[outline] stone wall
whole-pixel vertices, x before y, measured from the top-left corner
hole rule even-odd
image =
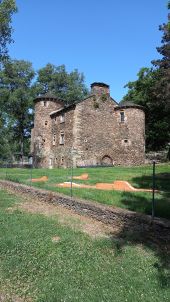
[[[33,200],[37,198],[43,202],[52,203],[74,210],[76,213],[86,215],[113,226],[119,225],[124,231],[127,230],[129,231],[129,227],[132,227],[141,232],[145,229],[150,229],[154,230],[155,238],[158,238],[160,232],[161,232],[162,240],[165,235],[165,239],[169,238],[170,223],[168,220],[164,219],[155,218],[151,225],[151,216],[146,215],[139,213],[134,212],[123,209],[113,207],[99,204],[98,203],[80,199],[74,197],[74,198],[57,193],[28,186],[21,184],[16,183],[9,181],[0,180],[0,189],[4,188],[13,192],[25,194],[23,195],[26,196],[32,197]]]
[[[144,111],[138,108],[127,108],[123,110],[125,117],[124,122],[121,122],[120,115],[120,111],[122,112],[110,97],[102,100],[102,96],[97,95],[93,96],[78,104],[75,109],[76,123],[74,131],[75,145],[78,155],[75,155],[75,161],[77,166],[96,165],[137,165],[142,165],[145,161],[145,116]]]
[[[109,97],[103,100],[99,95],[93,96],[80,103],[76,107],[76,112],[79,112],[79,118],[77,124],[78,129],[76,138],[77,142],[76,146],[79,150],[79,158],[77,161],[77,165],[94,165],[101,164],[104,156],[107,156],[111,158],[111,165],[114,160],[113,155],[113,150],[115,143],[115,133],[116,123],[114,119],[114,109],[116,105]]]
[[[55,137],[55,143],[53,139],[53,143],[51,147],[54,158],[53,165],[55,167],[64,167],[71,166],[72,162],[72,158],[71,151],[73,147],[73,133],[74,113],[74,108],[71,107],[67,109],[56,114],[52,116],[52,135],[54,139],[54,135]],[[61,135],[63,135],[63,140],[63,144],[61,141]]]

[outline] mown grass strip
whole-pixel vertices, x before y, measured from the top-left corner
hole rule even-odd
[[[23,296],[26,302],[30,297],[32,301],[40,302],[73,301],[114,301],[118,302],[131,301],[168,301],[170,292],[168,286],[168,270],[163,265],[162,259],[166,256],[163,251],[158,253],[153,246],[138,245],[132,244],[127,240],[123,240],[118,238],[110,238],[97,240],[93,240],[88,236],[78,231],[73,230],[68,227],[61,226],[57,218],[49,218],[42,215],[24,213],[16,209],[13,212],[10,208],[22,199],[0,190],[0,220],[1,224],[0,235],[0,253],[1,257],[0,270],[0,286],[2,291],[12,295]],[[54,236],[58,236],[60,240],[56,242],[51,241]]]

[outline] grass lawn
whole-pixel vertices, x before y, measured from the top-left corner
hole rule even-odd
[[[0,221],[1,225],[0,232],[0,299],[6,296],[5,302],[13,301],[44,302],[77,302],[75,301],[98,302],[102,301],[111,302],[133,302],[131,301],[160,302],[169,301],[170,294],[168,276],[168,260],[166,250],[160,248],[159,243],[157,246],[143,242],[138,244],[132,241],[132,236],[122,239],[114,237],[110,237],[94,239],[80,231],[61,224],[57,215],[49,217],[39,214],[31,214],[23,211],[15,204],[26,202],[21,199],[0,189]],[[60,240],[54,243],[51,239],[56,235]],[[51,172],[55,175],[54,171]]]
[[[75,176],[84,173],[89,173],[89,179],[85,181],[75,180],[73,182],[88,184],[95,184],[98,182],[112,182],[116,180],[127,180],[134,186],[137,188],[152,188],[152,166],[143,166],[139,167],[125,167],[95,168],[78,168],[73,170],[73,175]],[[92,189],[83,189],[73,188],[73,195],[81,198],[93,200],[101,203],[129,209],[129,210],[143,212],[141,213],[151,214],[152,200],[152,193],[140,192],[128,192],[108,191]],[[45,175],[50,179],[45,183],[32,183],[33,186],[63,193],[69,195],[71,190],[68,188],[58,188],[54,184],[70,181],[72,172],[71,169],[55,169],[51,170],[47,169],[33,169],[32,172],[28,169],[0,169],[0,178],[14,180],[12,181],[21,182],[30,185],[31,174],[34,179]],[[158,217],[162,217],[170,219],[170,164],[161,165],[156,165],[156,188],[161,191],[159,194],[155,194],[156,204],[155,215]]]

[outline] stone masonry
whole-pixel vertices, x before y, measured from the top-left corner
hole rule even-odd
[[[47,94],[39,97],[35,99],[35,108],[34,129],[32,130],[31,145],[31,150],[33,157],[34,166],[39,167],[67,167],[72,165],[77,166],[114,165],[140,165],[144,163],[145,159],[145,114],[142,107],[131,103],[122,102],[118,104],[111,98],[108,85],[103,83],[93,83],[91,86],[91,95],[80,102],[69,106],[64,106],[63,102],[59,100],[54,96]]]

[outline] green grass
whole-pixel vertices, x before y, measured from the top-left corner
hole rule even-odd
[[[74,182],[81,183],[90,184],[92,185],[98,182],[112,182],[116,180],[127,180],[134,186],[137,188],[152,188],[152,166],[143,166],[139,167],[121,167],[99,168],[93,168],[73,169],[73,175],[79,175],[83,173],[89,173],[89,180],[84,181],[74,180]],[[138,211],[147,214],[151,214],[152,210],[152,193],[140,192],[136,192],[128,193],[130,192],[107,191],[91,189],[81,189],[73,188],[73,196],[79,197],[85,199],[89,199],[101,203],[115,206],[128,209],[134,211]],[[170,167],[169,163],[164,165],[156,165],[156,189],[160,190],[160,194],[155,194],[155,202],[156,206],[155,213],[156,217],[162,217],[170,219]],[[51,170],[47,169],[33,169],[32,173],[32,177],[35,178],[47,175],[50,179],[45,183],[32,183],[33,186],[59,192],[70,195],[70,189],[66,188],[57,188],[55,184],[71,180],[71,169],[55,169]],[[21,182],[30,185],[31,170],[27,169],[0,169],[0,178],[12,180],[17,182]]]
[[[131,301],[160,302],[169,301],[170,291],[169,292],[168,267],[167,254],[160,249],[147,243],[140,244],[140,236],[138,236],[139,244],[133,243],[133,236],[123,240],[118,238],[110,238],[93,240],[88,236],[82,233],[63,226],[59,223],[57,217],[45,217],[42,215],[23,213],[19,210],[9,211],[9,206],[10,208],[17,202],[21,202],[22,200],[4,191],[0,190],[0,254],[1,258],[0,267],[0,293],[8,293],[9,297],[15,296],[19,297],[23,297],[25,302],[30,297],[32,302],[56,302],[63,301],[74,302],[78,301],[85,302],[113,301],[118,302]],[[60,236],[60,241],[54,244],[51,239],[54,236]]]

